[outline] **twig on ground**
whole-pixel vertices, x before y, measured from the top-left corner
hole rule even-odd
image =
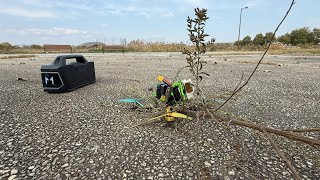
[[[160,122],[161,120],[161,118],[154,119],[153,117],[153,119],[149,119],[141,123],[130,126],[130,128],[135,128],[141,126],[142,126],[153,123]]]
[[[196,131],[195,144],[196,164],[196,168],[197,176],[199,180],[201,179],[200,174],[199,159],[199,138],[200,134],[199,136],[200,126],[200,116],[199,118],[200,114],[198,112],[196,115],[197,119],[196,126]]]
[[[284,162],[293,174],[296,180],[301,180],[301,178],[298,173],[297,171],[291,163],[284,155],[279,148],[272,139],[271,135],[268,133],[267,133],[265,129],[261,129],[261,130],[266,136],[269,141],[273,147],[277,152],[277,153],[282,161]]]
[[[239,168],[244,171],[245,174],[250,175],[248,176],[252,178],[252,179],[257,180],[257,178],[248,171],[242,166],[235,161],[232,161],[232,164],[236,165]],[[216,151],[219,155],[223,156],[225,154],[220,151],[220,150],[216,148],[216,146],[212,144],[213,143],[205,139],[203,139],[203,142],[206,142],[206,144]],[[186,131],[180,128],[178,128],[178,131],[182,132],[184,135],[193,137],[195,140],[196,136],[195,134],[191,134],[191,132],[190,131]],[[205,113],[204,116],[206,115]]]
[[[230,124],[231,125],[236,125],[246,127],[260,131],[262,130],[260,129],[265,129],[265,131],[282,136],[295,141],[299,141],[310,145],[313,147],[318,146],[320,146],[320,141],[319,139],[315,139],[300,135],[300,134],[295,133],[278,129],[271,128],[264,125],[254,123],[249,121],[239,120],[234,119]],[[216,114],[214,114],[210,111],[212,115],[212,116],[210,114],[206,114],[207,117],[213,117],[223,122],[230,122],[231,118],[221,117]],[[195,111],[185,110],[180,111],[185,114],[194,115],[195,115]]]
[[[320,130],[320,128],[311,128],[309,129],[297,129],[289,130],[291,129],[287,130],[285,131],[298,132],[319,132]]]

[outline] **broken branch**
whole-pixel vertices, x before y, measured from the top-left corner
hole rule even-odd
[[[229,122],[230,125],[236,125],[246,127],[260,131],[263,129],[267,132],[270,133],[279,135],[287,138],[292,140],[302,142],[308,144],[312,146],[320,146],[320,140],[311,138],[295,133],[283,130],[271,128],[264,125],[254,123],[249,121],[239,120],[223,117],[221,117],[217,115],[211,112],[206,114],[207,118],[208,117],[214,118],[222,122],[226,122],[227,123]],[[193,117],[196,113],[196,112],[188,110],[182,110],[181,112],[185,114],[193,115]]]
[[[291,163],[284,155],[280,150],[280,149],[275,143],[272,139],[272,138],[269,133],[266,132],[265,129],[261,129],[262,132],[264,133],[271,144],[277,152],[282,161],[284,161],[284,162],[288,167],[293,174],[296,180],[301,180],[301,178],[298,173],[297,171]]]

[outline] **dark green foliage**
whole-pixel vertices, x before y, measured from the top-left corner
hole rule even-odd
[[[314,40],[314,44],[319,44],[320,42],[320,28],[314,28],[313,31]]]
[[[260,34],[257,34],[253,40],[253,42],[256,46],[257,45],[263,46],[266,42],[264,37],[262,33],[258,33]]]
[[[277,41],[287,45],[291,44],[290,43],[290,34],[289,33],[285,33],[287,34],[278,37]]]
[[[13,46],[9,43],[7,42],[3,42],[5,43],[0,43],[0,50],[5,50],[5,51],[14,49],[16,47]]]
[[[233,44],[236,46],[246,46],[252,44],[252,40],[250,36],[246,36],[242,39],[244,40],[237,41]]]
[[[290,35],[290,43],[293,45],[305,44],[310,43],[314,43],[314,36],[313,32],[310,31],[309,28],[305,27],[303,28],[297,29],[292,31]]]
[[[203,54],[206,52],[206,48],[205,37],[210,36],[204,33],[205,23],[208,18],[209,20],[209,17],[207,17],[207,9],[202,9],[196,8],[195,11],[195,16],[197,16],[193,19],[188,16],[187,21],[187,29],[189,33],[189,37],[191,42],[196,45],[196,49],[195,53],[185,49],[183,53],[187,55],[186,59],[188,64],[189,69],[193,76],[195,77],[196,81],[196,92],[199,93],[199,83],[203,78],[204,75],[209,76],[209,74],[202,71],[203,67],[206,63],[206,62],[201,59],[201,54]]]
[[[238,40],[240,41],[235,41],[234,44],[234,46],[241,46],[243,44],[242,40]]]
[[[272,42],[276,41],[276,37],[272,38],[273,37],[273,33],[271,32],[267,32],[264,37],[265,41],[265,43],[269,43],[271,41]]]
[[[264,46],[265,45],[271,41],[273,42],[277,41],[276,40],[275,36],[273,39],[272,36],[273,38],[273,33],[271,32],[269,32],[265,34],[265,36],[261,33],[257,34],[253,40],[253,44],[256,45]]]
[[[252,43],[252,40],[250,36],[245,36],[247,37],[244,37],[242,41],[242,45],[248,45]]]

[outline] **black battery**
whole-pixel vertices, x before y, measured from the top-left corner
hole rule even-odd
[[[160,99],[161,97],[166,95],[167,90],[168,86],[166,83],[162,83],[157,85],[156,98]]]
[[[52,64],[46,65],[41,66],[41,74],[44,91],[50,92],[57,93],[72,91],[78,88],[96,82],[95,73],[94,62],[88,62],[84,56],[80,55],[62,55],[57,57],[56,57]],[[67,60],[72,61],[71,63],[67,63]]]

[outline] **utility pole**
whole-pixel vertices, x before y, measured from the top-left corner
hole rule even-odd
[[[238,40],[239,43],[240,37],[241,28],[241,24],[242,18],[241,20],[242,16],[242,12],[244,9],[248,9],[248,7],[243,7],[242,9],[241,7],[240,16],[240,20],[239,27]]]

